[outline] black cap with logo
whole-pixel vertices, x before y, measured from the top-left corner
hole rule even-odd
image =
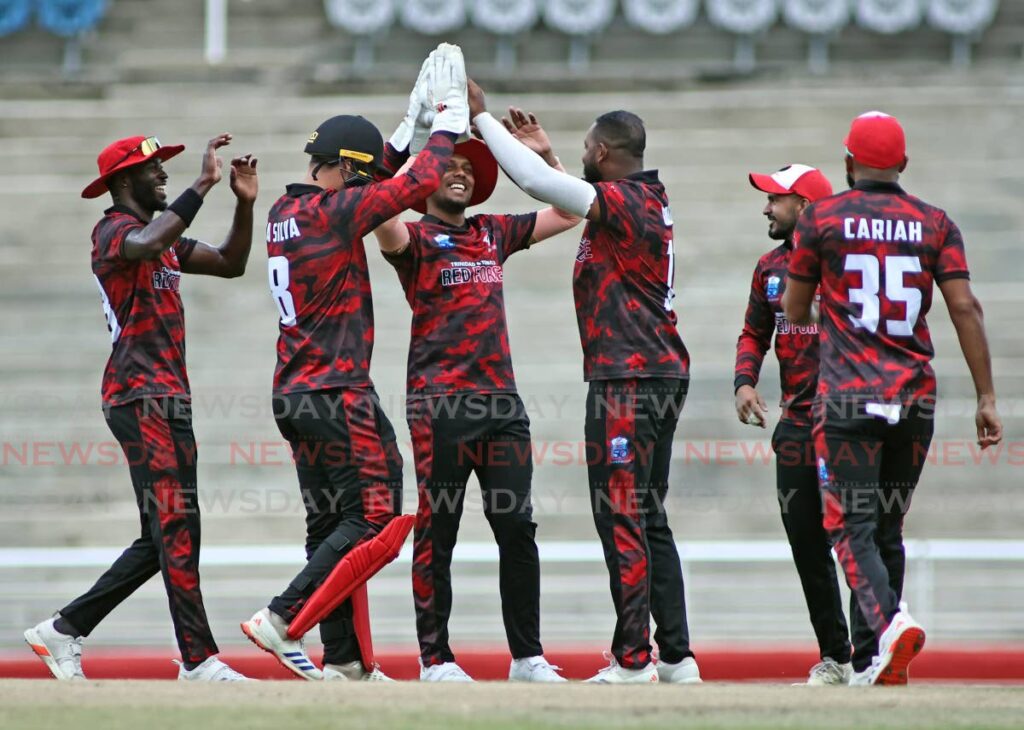
[[[375,181],[377,172],[383,169],[381,165],[383,154],[383,138],[378,129],[362,116],[346,115],[337,115],[321,123],[309,137],[304,149],[305,153],[321,158],[323,162],[315,168],[314,175],[322,165],[338,163],[343,158],[349,160],[354,174],[350,179],[346,180],[346,184],[363,184]]]

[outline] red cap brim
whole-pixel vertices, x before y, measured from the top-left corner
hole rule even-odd
[[[475,139],[471,139],[465,142],[455,145],[453,154],[465,157],[469,160],[473,168],[474,184],[473,192],[467,207],[472,207],[483,203],[492,195],[497,183],[498,173],[498,165],[496,160],[485,143]],[[422,200],[411,207],[421,214],[426,214],[426,200]]]
[[[751,185],[755,188],[765,193],[783,195],[795,194],[793,191],[785,188],[774,180],[770,175],[754,173],[749,173],[749,180]]]
[[[82,190],[81,198],[93,199],[101,196],[108,191],[106,181],[113,175],[121,170],[144,163],[154,157],[164,161],[168,160],[181,153],[185,149],[184,145],[167,145],[159,148],[153,154],[137,159],[131,156],[93,181]]]

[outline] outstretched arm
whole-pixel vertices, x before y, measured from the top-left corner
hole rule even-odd
[[[471,119],[500,165],[516,184],[533,197],[577,216],[599,219],[600,213],[596,190],[593,185],[551,167],[540,157],[514,137],[502,124],[487,112],[485,96],[481,88],[470,79],[468,83],[468,88]]]
[[[210,275],[226,278],[238,277],[244,274],[251,247],[253,234],[253,207],[258,192],[257,159],[250,154],[231,160],[230,186],[237,199],[232,225],[224,242],[218,248],[199,241],[187,259],[182,262],[182,271],[186,273]]]
[[[175,243],[192,221],[202,204],[205,196],[221,178],[221,161],[215,150],[229,144],[232,138],[230,134],[224,133],[209,141],[203,156],[200,177],[170,205],[166,211],[145,226],[132,231],[125,238],[121,251],[124,258],[130,260],[155,260]]]
[[[373,232],[382,253],[392,255],[397,255],[403,253],[409,245],[410,238],[408,228],[403,224],[398,215],[396,215],[378,226]],[[417,156],[415,155],[406,159],[404,163],[395,173],[395,177],[399,177],[407,172],[415,162]]]
[[[951,278],[938,283],[945,301],[975,386],[978,402],[976,414],[977,437],[982,449],[999,443],[1002,438],[1002,425],[997,410],[989,349],[983,321],[983,311],[980,303],[973,294],[968,278]]]
[[[501,121],[506,130],[520,142],[538,155],[549,167],[564,173],[565,171],[558,158],[554,155],[549,138],[533,113],[528,113],[517,107],[510,107],[508,117],[503,117]],[[537,217],[530,243],[536,243],[559,234],[577,225],[583,219],[573,213],[552,207],[539,211]]]

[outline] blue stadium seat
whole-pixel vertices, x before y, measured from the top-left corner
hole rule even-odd
[[[27,25],[31,12],[31,0],[0,0],[0,37],[20,31]]]
[[[56,35],[67,38],[75,36],[96,26],[103,16],[106,9],[106,0],[37,0],[38,21],[41,27]]]

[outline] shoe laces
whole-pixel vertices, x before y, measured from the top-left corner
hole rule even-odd
[[[555,672],[562,671],[562,667],[554,665],[549,662],[542,656],[532,658],[528,663],[527,666],[531,673],[535,671],[550,671]]]
[[[218,659],[216,661],[217,667],[210,677],[212,681],[247,681],[249,678],[236,671],[228,665]]]
[[[59,664],[70,662],[72,666],[74,675],[85,677],[81,666],[82,644],[81,638],[68,638],[66,642],[67,652],[58,658],[56,658]]]
[[[827,659],[813,666],[810,671],[809,675],[811,678],[818,677],[825,679],[841,679],[842,675],[842,670],[839,664],[832,659]]]
[[[452,662],[447,665],[441,676],[452,676],[450,675],[469,678],[469,675],[456,663]]]
[[[599,670],[598,675],[612,671],[618,667],[618,663],[613,654],[609,651],[603,651],[603,657],[609,664],[605,667]]]

